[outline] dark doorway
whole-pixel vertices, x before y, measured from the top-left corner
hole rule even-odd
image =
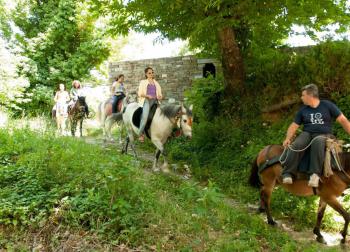
[[[212,63],[206,63],[203,68],[203,77],[206,78],[210,75],[212,75],[215,79],[216,73],[216,69],[214,64]]]

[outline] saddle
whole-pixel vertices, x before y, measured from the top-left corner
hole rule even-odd
[[[343,141],[329,138],[326,142],[325,154],[325,158],[323,170],[323,176],[326,177],[333,175],[333,170],[339,170],[338,163],[339,165],[339,160],[337,160],[337,155],[342,151],[342,147]],[[305,152],[300,162],[299,162],[296,176],[296,180],[308,180],[309,176],[308,172],[310,164],[310,147],[304,151]],[[284,154],[281,154],[270,159],[263,163],[259,167],[259,173],[271,166],[275,164],[280,162],[281,156]]]
[[[112,108],[113,104],[113,100],[111,97],[105,104],[105,110],[107,115],[111,115],[113,110]],[[119,99],[117,105],[117,111],[118,113],[122,111],[123,99]]]
[[[144,130],[146,134],[147,137],[150,138],[149,131],[151,124],[157,108],[158,108],[158,104],[156,103],[151,106],[150,111],[148,116],[146,125]],[[138,128],[140,127],[142,113],[144,108],[140,107],[137,109],[136,109],[133,115],[132,120],[133,124]]]

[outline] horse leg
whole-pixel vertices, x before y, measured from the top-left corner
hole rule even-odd
[[[83,119],[84,118],[80,119],[79,124],[80,122],[80,137],[82,137],[83,136],[82,131]]]
[[[103,137],[105,142],[107,139],[105,125],[106,117],[104,112],[101,112],[100,117],[100,126],[103,132]]]
[[[274,179],[272,182],[270,180],[270,185],[268,185],[268,183],[263,182],[264,185],[263,186],[261,192],[261,200],[264,202],[265,206],[265,210],[267,217],[268,224],[272,225],[276,225],[276,223],[273,218],[271,214],[271,210],[270,206],[271,200],[271,196],[275,183]]]
[[[107,117],[107,119],[106,119],[104,128],[106,135],[107,138],[113,142],[114,140],[112,136],[111,130],[113,123],[113,121],[111,117]]]
[[[316,239],[318,242],[326,244],[326,243],[321,233],[320,232],[320,225],[321,225],[324,214],[327,204],[322,198],[320,198],[319,205],[317,213],[317,221],[315,226],[313,230],[313,233],[317,236]]]
[[[120,146],[122,143],[122,137],[124,130],[123,132],[124,128],[123,126],[125,125],[121,124],[120,126],[119,137],[119,142]]]
[[[124,147],[122,149],[122,154],[127,154],[128,145],[130,140],[128,135],[126,138],[126,142]]]
[[[153,144],[156,146],[160,153],[156,152],[156,155],[153,166],[153,170],[157,169],[157,163],[161,152],[162,156],[163,154],[164,162],[162,166],[162,171],[166,173],[170,172],[168,168],[168,163],[166,157],[166,155],[163,144],[162,143],[159,139],[152,139]]]
[[[135,148],[134,141],[134,135],[132,134],[129,136],[131,149],[133,150],[134,156],[136,158],[138,158]]]
[[[342,229],[341,234],[343,238],[341,241],[341,243],[345,243],[347,233],[348,225],[350,220],[350,216],[349,214],[342,206],[336,198],[337,197],[333,196],[328,200],[327,198],[326,203],[329,205],[343,217],[345,221],[343,231]]]
[[[264,205],[266,205],[264,201],[263,192],[262,188],[260,191],[260,204],[258,209],[258,213],[262,213],[266,211],[266,206]]]
[[[161,169],[158,168],[158,160],[160,156],[161,152],[158,148],[156,151],[155,158],[153,164],[152,170],[155,172],[157,172]]]
[[[71,120],[71,133],[73,137],[75,137],[75,133],[77,122],[74,118]]]

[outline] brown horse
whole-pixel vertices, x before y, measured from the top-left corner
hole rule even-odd
[[[87,112],[86,111],[86,104],[85,97],[83,96],[79,96],[73,107],[69,109],[68,115],[70,123],[71,128],[71,132],[72,136],[75,136],[76,126],[77,128],[77,124],[79,121],[80,137],[82,137],[82,127],[83,121]]]
[[[333,175],[327,178],[323,177],[322,176],[320,186],[314,190],[313,188],[308,186],[308,180],[297,180],[292,184],[283,184],[281,175],[282,169],[280,162],[277,162],[259,171],[259,168],[266,162],[280,156],[283,152],[283,146],[279,145],[269,145],[259,152],[257,157],[252,164],[252,169],[249,181],[250,185],[260,188],[260,211],[265,211],[267,215],[267,220],[270,225],[275,225],[276,223],[272,218],[270,205],[272,192],[275,186],[279,185],[289,192],[299,196],[311,196],[315,194],[320,197],[318,210],[317,213],[317,222],[312,232],[317,236],[317,241],[324,243],[326,242],[320,232],[320,227],[327,204],[330,206],[343,217],[345,222],[343,230],[341,232],[342,238],[341,242],[344,243],[346,238],[348,226],[350,220],[350,216],[337,199],[350,184],[350,153],[340,153],[340,158],[343,171],[335,170]]]

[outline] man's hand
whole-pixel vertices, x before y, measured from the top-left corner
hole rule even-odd
[[[290,139],[285,139],[283,142],[283,146],[285,147],[289,146],[291,142]]]
[[[157,98],[158,100],[162,100],[164,98],[160,95],[158,95]]]

